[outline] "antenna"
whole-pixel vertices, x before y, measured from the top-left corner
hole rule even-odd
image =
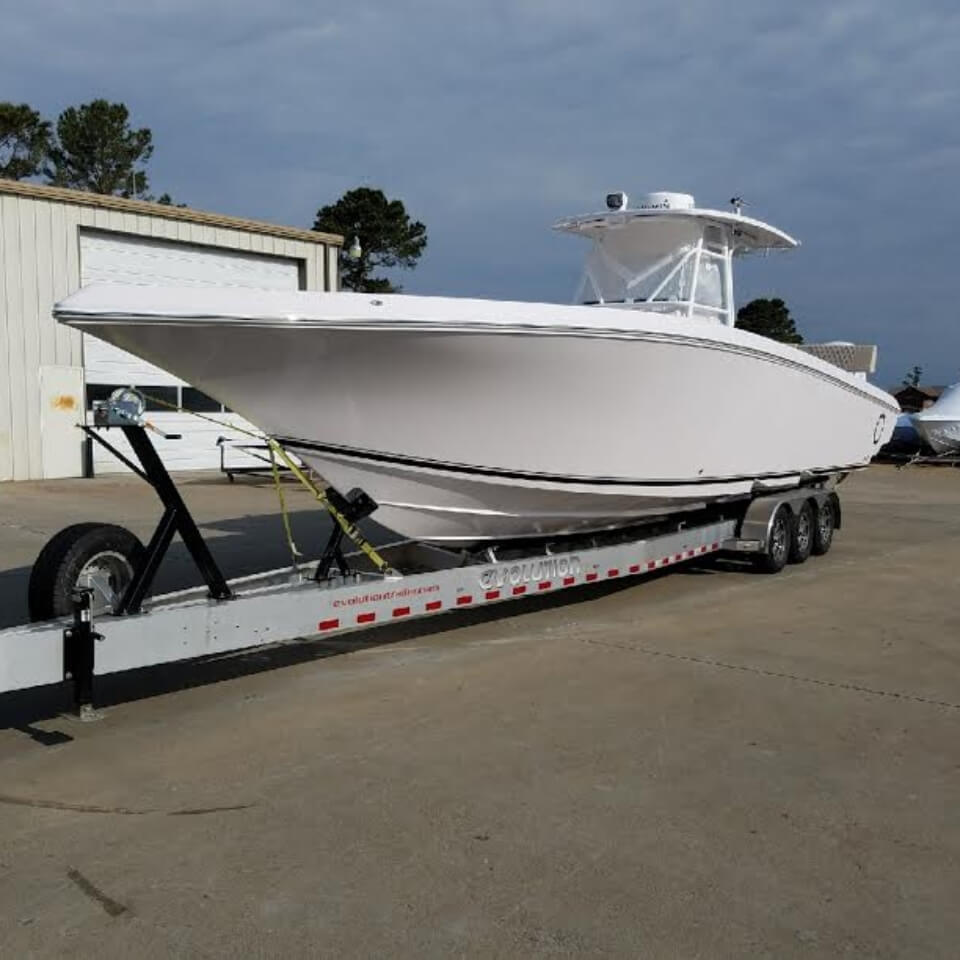
[[[734,209],[735,215],[742,215],[742,208],[747,205],[741,196],[735,196],[730,199],[730,202]]]

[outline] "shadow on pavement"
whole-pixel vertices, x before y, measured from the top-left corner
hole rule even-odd
[[[217,562],[228,579],[244,576],[289,565],[291,561],[280,514],[266,514],[202,523],[201,529]],[[0,572],[0,629],[28,622],[27,591],[30,573],[29,566]],[[171,546],[159,571],[152,593],[163,593],[198,585],[202,581],[186,548],[177,538]],[[297,547],[309,559],[316,559],[322,551],[331,528],[331,520],[320,508],[291,512],[290,519]],[[398,539],[396,535],[377,524],[368,522],[363,526],[364,532],[375,545]]]
[[[94,691],[95,707],[106,707],[220,682],[374,647],[385,646],[416,638],[423,639],[445,631],[500,620],[504,621],[531,613],[577,605],[606,597],[671,574],[701,575],[708,572],[721,573],[726,569],[711,558],[700,563],[669,570],[656,571],[641,578],[628,578],[577,587],[558,593],[527,597],[524,601],[446,613],[440,617],[382,626],[329,638],[300,638],[273,645],[210,658],[155,666],[96,678]],[[70,741],[69,722],[63,730],[50,731],[34,727],[35,722],[53,719],[72,710],[72,687],[68,682],[0,696],[0,727],[19,730],[41,745],[50,746]]]
[[[513,603],[448,613],[441,617],[385,626],[329,638],[295,639],[279,644],[204,659],[154,666],[95,679],[95,705],[105,707],[330,657],[364,648],[388,645],[470,625],[508,619],[541,610],[571,606],[617,593],[640,583],[633,577],[589,585]],[[201,527],[215,558],[228,579],[289,565],[291,559],[279,514],[270,513],[204,523]],[[18,729],[40,745],[53,746],[73,739],[67,732],[38,729],[32,724],[68,713],[73,708],[71,684],[62,683],[0,696],[0,728]],[[30,571],[29,567],[0,572],[0,628],[25,623],[28,619],[26,596]],[[185,546],[177,539],[164,558],[153,593],[162,593],[197,585],[202,581]],[[332,528],[330,518],[317,508],[290,513],[296,544],[308,559],[318,557]],[[649,573],[641,579],[646,583],[674,573],[696,576],[739,571],[743,565],[718,558],[706,558],[699,562]],[[375,545],[398,539],[393,532],[367,520],[363,531]]]

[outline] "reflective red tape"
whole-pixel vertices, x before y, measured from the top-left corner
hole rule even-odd
[[[551,581],[543,581],[538,584],[538,590],[544,590],[549,589],[552,585]]]
[[[362,624],[374,622],[376,618],[376,614],[372,612],[358,614],[356,619],[358,624]]]
[[[585,580],[589,582],[594,581],[598,579],[598,573],[594,572],[585,574]]]
[[[520,585],[513,587],[512,591],[513,595],[520,595],[525,593],[528,588],[524,585]]]
[[[425,608],[428,611],[436,611],[442,608],[442,601],[433,601],[426,603]]]
[[[408,605],[407,607],[403,607],[395,608],[392,613],[393,618],[397,618],[402,617],[410,615],[411,609]]]
[[[563,578],[563,586],[569,586],[575,584],[575,577],[570,576]]]
[[[468,605],[472,603],[473,599],[472,595],[464,595],[456,598],[456,605]]]
[[[490,600],[500,599],[501,594],[500,590],[491,590],[486,592],[485,599]]]
[[[318,630],[325,631],[338,628],[339,626],[339,619],[329,619],[318,622]]]

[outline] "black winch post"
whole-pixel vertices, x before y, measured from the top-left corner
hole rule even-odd
[[[231,598],[231,592],[222,573],[216,563],[194,520],[143,426],[122,426],[122,430],[142,465],[147,479],[155,489],[166,509],[147,548],[143,564],[136,572],[121,602],[117,613],[138,613],[175,532],[179,533],[209,589],[212,598],[220,600]]]
[[[90,426],[80,426],[85,433],[112,453],[122,462],[153,487],[165,508],[160,521],[148,545],[144,556],[114,614],[135,614],[140,612],[143,600],[146,596],[175,533],[179,533],[204,580],[213,599],[225,600],[233,596],[228,585],[187,507],[143,426],[125,424],[120,427],[142,466],[141,470]]]
[[[379,505],[360,488],[353,489],[345,497],[332,487],[328,487],[325,491],[326,498],[349,523],[354,523],[373,513]],[[349,568],[342,550],[344,531],[340,523],[335,523],[319,561],[315,573],[315,580],[320,581],[327,579],[335,562],[342,576],[348,576]]]
[[[82,715],[93,710],[93,680],[95,656],[94,652],[95,642],[103,637],[93,630],[91,607],[93,592],[90,588],[76,587],[72,593],[73,623],[63,632],[64,650],[64,678],[73,682],[74,705],[78,713]]]

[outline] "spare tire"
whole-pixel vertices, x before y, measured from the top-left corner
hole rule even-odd
[[[141,563],[146,550],[134,534],[122,527],[110,524],[81,523],[72,525],[60,531],[44,546],[32,568],[28,588],[28,604],[31,621],[41,621],[69,615],[72,610],[72,594],[76,586],[88,587],[94,591],[90,610],[94,616],[115,611]]]

